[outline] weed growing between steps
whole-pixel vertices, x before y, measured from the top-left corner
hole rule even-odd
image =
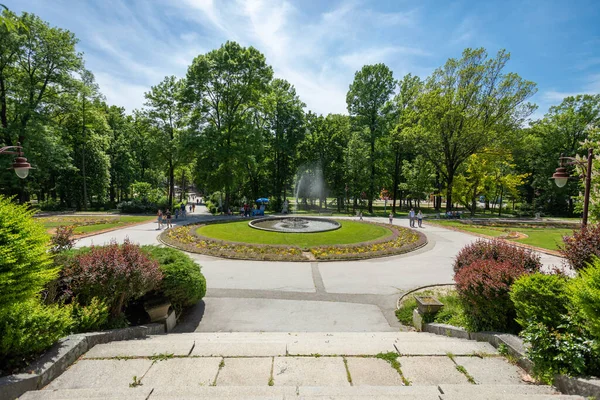
[[[404,385],[409,387],[410,383],[406,378],[405,378],[401,370],[401,366],[398,360],[397,361],[398,355],[398,354],[393,352],[390,352],[386,353],[378,353],[375,357],[382,360],[387,361],[398,373],[400,375]]]

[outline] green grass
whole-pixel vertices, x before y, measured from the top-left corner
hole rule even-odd
[[[431,322],[442,323],[462,327],[466,327],[467,323],[462,305],[460,303],[457,292],[452,290],[442,295],[438,295],[432,291],[425,291],[409,295],[409,297],[403,301],[400,307],[396,312],[396,316],[401,323],[408,326],[412,326],[412,314],[417,305],[413,295],[434,295],[444,306],[434,317]]]
[[[512,231],[521,232],[529,237],[522,239],[509,239],[516,242],[550,250],[558,250],[559,246],[562,242],[563,235],[572,235],[574,229],[566,228],[556,228],[548,227],[532,228],[513,226],[515,227],[489,227],[477,225],[466,224],[456,221],[452,221],[436,220],[435,223],[444,226],[454,227],[464,231],[476,233],[494,237],[500,236]]]
[[[390,229],[377,225],[345,220],[338,220],[342,224],[341,228],[334,231],[314,233],[284,233],[263,231],[252,228],[248,226],[248,221],[241,221],[232,223],[212,224],[203,226],[197,229],[198,234],[215,239],[233,242],[240,242],[256,244],[291,245],[306,248],[321,245],[348,244],[369,241],[392,236],[392,232]]]
[[[77,234],[91,233],[107,229],[122,227],[137,223],[151,221],[157,218],[153,216],[108,216],[61,216],[43,217],[39,218],[46,229],[51,229],[60,226],[71,225],[75,226],[74,233]]]

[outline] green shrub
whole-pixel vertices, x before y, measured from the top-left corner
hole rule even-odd
[[[144,246],[143,249],[151,258],[158,262],[163,275],[163,278],[159,286],[158,292],[166,297],[177,310],[190,306],[195,304],[203,298],[206,292],[206,281],[200,270],[202,268],[192,260],[189,256],[178,250],[168,247]]]
[[[109,316],[109,307],[106,302],[95,297],[94,296],[87,306],[80,305],[77,301],[73,303],[73,310],[72,314],[73,318],[73,332],[77,333],[84,332],[96,331],[104,329],[108,326]]]
[[[563,237],[563,244],[560,248],[561,252],[573,269],[578,270],[585,268],[587,264],[593,262],[593,258],[600,256],[600,224],[591,224],[579,230],[574,231],[572,236],[567,236]]]
[[[15,303],[8,307],[3,309],[0,315],[0,373],[10,373],[14,369],[25,365],[36,355],[50,347],[59,339],[69,333],[73,322],[71,317],[72,307],[57,305],[48,306],[42,305],[35,297],[22,302]]]
[[[533,363],[533,375],[544,382],[550,384],[555,374],[562,374],[578,376],[589,375],[599,376],[600,347],[598,341],[594,340],[583,327],[585,323],[572,315],[568,315],[563,317],[560,325],[556,328],[549,327],[541,323],[534,323],[526,327],[521,333],[525,342],[530,344],[526,354]]]
[[[468,329],[476,331],[495,331],[510,332],[518,330],[515,321],[515,309],[509,295],[510,287],[516,279],[527,273],[524,267],[514,265],[509,262],[501,262],[490,259],[482,259],[460,269],[455,275],[455,280],[457,284],[457,289],[468,323]]]
[[[33,213],[24,206],[14,204],[7,198],[0,196],[0,309],[33,297],[43,289],[44,285],[54,279],[57,274],[57,269],[52,266],[48,248],[50,238],[42,224],[34,220]]]
[[[581,314],[591,332],[596,338],[600,339],[600,259],[595,258],[592,263],[586,268],[579,271],[578,276],[571,281],[570,288],[571,298],[575,307]]]
[[[529,275],[525,275],[515,281],[511,288],[510,297],[515,307],[517,317],[516,320],[524,328],[531,324],[537,323],[541,323],[548,327],[556,328],[562,321],[562,317],[568,313],[568,307],[570,302],[567,289],[567,277],[559,275],[547,275],[539,273]]]
[[[140,297],[158,286],[162,278],[162,274],[157,263],[149,258],[141,250],[139,246],[133,244],[126,240],[121,246],[114,242],[106,246],[93,247],[70,258],[62,273],[63,280],[72,294],[84,304],[89,304],[95,296],[106,301],[111,311],[111,317],[116,318],[121,314],[127,301]]]

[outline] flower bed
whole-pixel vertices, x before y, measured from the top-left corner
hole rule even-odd
[[[392,230],[393,236],[373,241],[346,245],[333,245],[312,247],[304,251],[298,246],[253,244],[216,240],[197,234],[197,228],[203,225],[189,225],[167,230],[160,235],[161,240],[166,244],[191,252],[226,258],[274,261],[307,261],[316,259],[324,261],[333,260],[346,260],[370,258],[402,254],[422,246],[427,243],[426,237],[422,234],[409,229],[396,227],[390,225],[378,224]]]

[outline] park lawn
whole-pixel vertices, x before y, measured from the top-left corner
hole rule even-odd
[[[342,224],[341,228],[333,231],[313,233],[284,233],[264,231],[249,227],[247,220],[238,222],[206,225],[197,229],[197,234],[215,239],[233,242],[241,242],[257,244],[287,245],[305,248],[322,245],[349,244],[375,240],[392,236],[393,232],[387,228],[377,225],[344,220],[337,220]]]
[[[529,236],[523,239],[515,240],[513,241],[537,247],[553,250],[558,250],[564,236],[571,236],[573,233],[573,229],[555,228],[547,228],[543,229],[535,228],[520,228],[516,230]]]
[[[516,242],[526,244],[532,246],[550,250],[558,250],[564,235],[572,235],[574,229],[562,228],[537,228],[515,227],[489,227],[466,224],[456,221],[451,221],[437,220],[433,223],[445,226],[449,226],[457,228],[464,231],[476,233],[494,237],[497,237],[512,231],[521,232],[529,237],[522,239],[508,239]]]
[[[154,220],[157,217],[151,216],[122,216],[105,215],[101,216],[61,216],[43,217],[39,218],[46,229],[51,229],[60,226],[75,226],[74,234],[86,234],[109,229],[124,227],[130,225]]]

